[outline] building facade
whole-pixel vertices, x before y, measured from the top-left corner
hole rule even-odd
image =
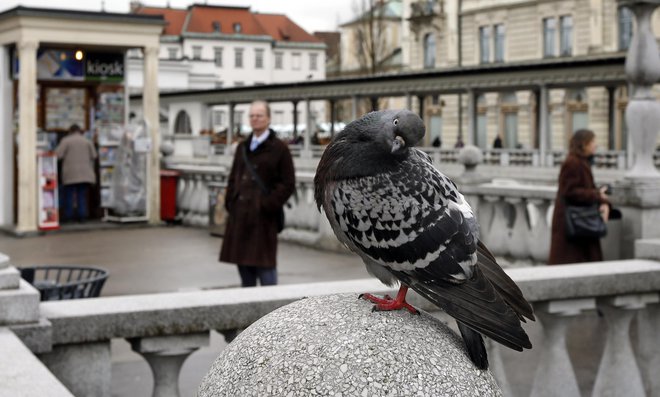
[[[245,7],[192,5],[185,9],[149,7],[133,4],[133,13],[145,15],[162,15],[168,24],[162,32],[159,58],[159,86],[162,92],[201,89],[228,88],[286,82],[325,79],[325,45],[322,40],[308,33],[285,15],[256,13]],[[182,103],[170,106],[166,112],[168,116],[167,133],[196,135],[209,130],[216,132],[226,130],[229,125],[229,111],[227,106],[215,106],[208,110],[199,108],[196,103]],[[279,103],[272,106],[272,122],[275,128],[286,135],[292,130],[294,104]],[[128,61],[128,85],[137,91],[141,85],[142,61],[138,51],[132,53]],[[247,105],[237,105],[234,112],[234,124],[244,132],[248,131],[248,118]],[[323,122],[324,102],[312,103],[311,116],[318,122]],[[303,106],[297,108],[297,122],[302,123],[308,117]]]

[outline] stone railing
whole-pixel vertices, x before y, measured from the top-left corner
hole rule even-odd
[[[513,180],[495,179],[486,183],[462,183],[459,176],[456,181],[477,215],[480,225],[481,238],[495,255],[533,263],[546,263],[549,254],[552,216],[557,186],[522,184]],[[280,236],[285,240],[328,249],[344,249],[338,243],[324,215],[320,213],[314,201],[313,172],[296,171],[296,192],[285,208],[286,220],[285,230]],[[209,211],[213,210],[217,193],[222,192],[228,170],[226,166],[187,166],[173,167],[181,173],[177,198],[179,218],[187,225],[209,227]],[[611,260],[620,259],[620,224],[613,220],[609,225],[609,232],[603,243],[605,258]],[[435,151],[434,155],[444,156],[443,151]]]
[[[372,279],[241,289],[234,289],[113,297],[40,303],[38,320],[9,328],[35,353],[59,381],[45,375],[43,366],[15,338],[0,328],[0,339],[4,352],[12,352],[12,367],[23,368],[23,374],[41,374],[39,379],[20,382],[4,379],[14,372],[0,371],[3,388],[14,395],[24,395],[45,384],[57,386],[54,393],[49,389],[47,395],[69,395],[60,386],[60,382],[75,395],[110,396],[111,357],[110,340],[117,338],[128,339],[134,351],[142,355],[151,367],[154,377],[154,396],[178,396],[178,375],[185,358],[199,347],[208,345],[210,329],[227,334],[236,329],[244,328],[272,310],[305,297],[341,293],[357,294],[366,291],[391,294],[395,292]],[[491,368],[506,396],[545,395],[578,396],[582,393],[596,395],[659,395],[660,381],[657,376],[660,349],[655,332],[660,325],[660,263],[648,260],[630,260],[587,264],[512,269],[506,270],[533,304],[539,321],[524,324],[535,348],[521,355],[491,344],[489,356]],[[569,326],[593,317],[596,312],[603,317],[608,327],[576,328],[576,332],[587,338],[604,335],[604,346],[577,346],[577,351],[569,351],[566,341],[574,336]],[[572,360],[585,356],[600,361],[594,383],[580,377],[594,375],[573,369]],[[413,295],[410,301],[425,311],[437,311],[435,307]],[[630,327],[634,318],[637,322],[636,349],[632,349]]]

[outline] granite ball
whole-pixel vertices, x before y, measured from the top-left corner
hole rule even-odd
[[[460,149],[458,154],[457,161],[467,167],[475,166],[483,162],[483,154],[481,149],[476,146],[472,145],[467,145]]]
[[[415,316],[407,311],[372,312],[373,304],[350,294],[340,294],[303,299],[276,310],[260,319],[244,331],[220,354],[203,380],[197,393],[200,397],[223,396],[334,396],[502,396],[501,392],[490,372],[477,369],[467,355],[461,338],[445,324],[425,312]]]

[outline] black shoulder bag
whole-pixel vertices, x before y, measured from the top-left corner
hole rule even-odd
[[[262,191],[266,197],[270,192],[270,191],[256,172],[252,164],[248,159],[247,152],[247,144],[244,143],[242,153],[243,159],[254,180]],[[285,223],[285,216],[284,209],[285,208],[281,207],[278,212],[276,220],[277,224],[277,232],[280,233],[284,229]]]
[[[585,206],[568,205],[567,201],[564,199],[565,206],[566,232],[568,238],[601,238],[607,235],[607,226],[600,213],[598,203]]]

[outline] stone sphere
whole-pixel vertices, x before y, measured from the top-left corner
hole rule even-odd
[[[276,310],[265,316],[241,333],[218,357],[199,387],[198,396],[334,396],[501,396],[501,392],[490,372],[477,369],[467,355],[461,339],[443,323],[425,312],[415,316],[404,310],[389,312],[372,312],[372,303],[359,299],[353,294],[341,294],[303,299]]]
[[[470,166],[475,166],[483,162],[483,154],[480,148],[472,145],[467,145],[460,149],[457,158],[458,162],[462,164],[467,167]]]
[[[160,151],[163,156],[168,156],[173,154],[175,149],[175,148],[172,142],[167,141],[163,141],[160,145]]]

